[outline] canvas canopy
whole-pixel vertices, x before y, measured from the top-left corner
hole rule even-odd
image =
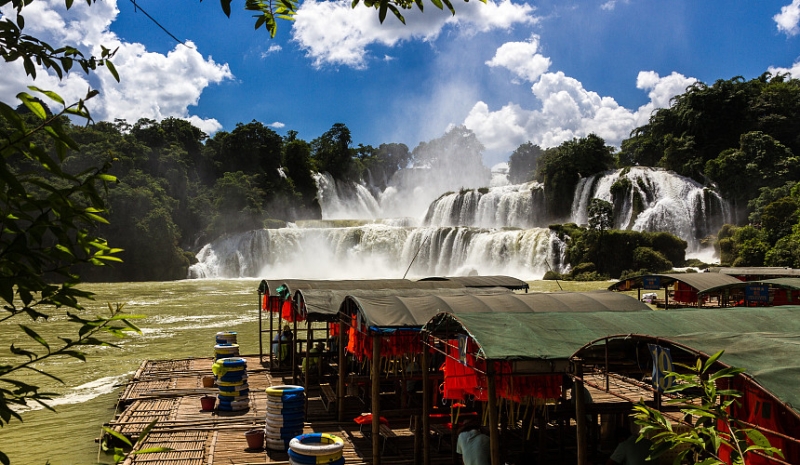
[[[765,277],[769,276],[780,277],[800,277],[800,270],[796,269],[781,267],[720,267],[708,269],[711,272],[735,276]]]
[[[406,297],[419,297],[431,295],[461,295],[478,294],[487,295],[512,293],[508,288],[486,288],[476,289],[460,288],[410,288],[406,289],[342,290],[320,289],[301,289],[295,292],[295,297],[304,305],[308,320],[332,320],[337,316],[341,305],[347,296],[367,299],[371,298]]]
[[[660,285],[662,288],[670,285],[676,281],[680,281],[697,290],[698,293],[706,293],[727,287],[736,286],[744,286],[747,284],[742,281],[729,275],[716,273],[677,273],[675,274],[659,274],[639,276],[620,281],[609,286],[608,290],[625,290],[643,288],[645,280],[649,278],[656,277],[660,279]]]
[[[503,287],[514,290],[526,290],[530,287],[526,282],[513,277],[500,275],[492,276],[465,276],[443,277],[431,277],[420,279],[419,282],[438,281],[452,282],[457,283],[465,287],[478,288]]]
[[[481,293],[467,294],[406,296],[396,295],[379,296],[371,295],[349,295],[342,305],[353,304],[364,317],[366,325],[378,328],[409,327],[421,327],[439,312],[462,314],[472,313],[481,314],[490,320],[492,314],[508,314],[515,315],[537,312],[623,312],[651,311],[647,305],[627,295],[605,291],[579,292],[532,293],[528,294],[498,293],[487,294]]]
[[[771,286],[794,290],[800,290],[800,278],[774,278],[776,279],[761,280],[754,283],[767,284]]]
[[[423,329],[436,333],[446,328],[450,333],[464,330],[477,345],[479,354],[489,360],[567,360],[589,343],[611,337],[624,337],[630,335],[646,335],[680,343],[701,353],[710,355],[722,349],[726,351],[721,359],[723,363],[742,368],[767,390],[797,410],[800,405],[800,393],[796,388],[800,380],[800,306],[784,306],[766,309],[742,307],[719,309],[679,309],[668,311],[620,313],[572,313],[484,314],[469,313],[435,316]]]
[[[292,279],[278,279],[274,280],[264,280],[261,287],[265,287],[265,292],[270,295],[275,295],[277,289],[281,286],[285,286],[290,295],[298,290],[318,289],[339,290],[355,290],[398,289],[423,289],[446,288],[463,288],[464,286],[456,282],[425,282],[402,279],[345,280],[314,280]]]

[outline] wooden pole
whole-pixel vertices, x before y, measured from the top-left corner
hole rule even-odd
[[[274,320],[271,307],[268,308],[269,316],[269,339],[268,343],[269,349],[269,362],[270,372],[273,368],[274,359],[273,348],[273,342],[274,338],[273,329]],[[268,295],[267,298],[271,300]],[[269,301],[268,304],[272,304]]]
[[[303,362],[300,362],[305,364],[305,368],[303,371],[304,384],[305,392],[308,393],[309,389],[309,349],[311,341],[313,334],[313,332],[310,321],[306,320],[307,329],[306,342],[306,348],[305,357]],[[308,412],[308,403],[306,400],[306,416],[307,418]],[[306,395],[306,399],[309,397]]]
[[[538,429],[538,439],[539,459],[539,463],[543,464],[546,463],[546,451],[547,447],[546,438],[546,434],[547,422],[545,416],[546,411],[545,410],[547,407],[543,405],[540,412],[534,412],[537,414],[536,418]]]
[[[340,423],[344,421],[344,408],[345,378],[346,374],[345,367],[346,363],[345,350],[345,336],[346,326],[345,322],[347,317],[346,313],[340,312],[339,315],[338,353],[338,369],[337,390],[336,394],[337,398],[337,419]]]
[[[498,428],[497,396],[496,391],[496,385],[494,365],[491,360],[487,360],[487,372],[489,420],[490,441],[491,461],[491,465],[500,465],[500,440]]]
[[[259,318],[259,363],[263,364],[263,330],[262,326],[263,314],[263,310],[262,308],[265,295],[259,289],[258,296],[259,301],[257,306],[258,310]]]
[[[297,385],[297,359],[296,355],[298,352],[297,348],[299,343],[297,319],[298,317],[296,310],[298,310],[300,306],[296,306],[296,301],[292,308],[293,318],[293,333],[292,342],[290,348],[291,352],[290,357],[292,368],[292,383]]]
[[[372,433],[373,465],[380,465],[381,456],[380,441],[380,369],[381,339],[379,331],[372,334],[373,350],[371,389],[372,397],[371,401],[372,409]]]
[[[573,397],[575,401],[576,433],[577,439],[577,451],[578,465],[585,465],[588,463],[587,458],[587,428],[584,393],[583,374],[582,360],[576,359],[574,362],[576,377],[573,387]]]
[[[429,371],[430,357],[427,344],[423,343],[422,348],[422,358],[421,363],[423,390],[422,421],[423,453],[423,461],[424,465],[430,465],[431,461],[431,450],[430,437],[429,433],[430,429],[431,397],[430,375]],[[427,339],[426,333],[423,333],[423,341]]]

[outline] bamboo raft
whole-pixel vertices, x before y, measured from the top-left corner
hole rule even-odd
[[[258,356],[243,356],[247,361],[250,392],[250,409],[240,412],[202,411],[200,397],[217,394],[216,388],[203,388],[203,377],[211,374],[212,358],[204,358],[168,361],[144,361],[118,398],[116,418],[104,425],[136,442],[148,423],[158,421],[144,441],[135,443],[133,451],[156,447],[172,449],[167,452],[128,455],[123,465],[221,465],[289,464],[287,452],[267,449],[252,450],[248,448],[244,432],[254,428],[264,428],[266,420],[266,387],[291,383],[291,378],[262,368]],[[372,441],[366,428],[362,431],[354,421],[336,422],[334,410],[328,412],[322,402],[318,384],[307,391],[308,409],[303,433],[323,432],[337,435],[345,441],[343,453],[347,464],[372,464]],[[414,436],[407,421],[393,421],[391,438],[382,444],[385,464],[411,464],[414,457]],[[359,416],[365,406],[356,398],[346,398],[347,420]],[[450,463],[451,457],[450,451],[444,449],[438,456],[434,455],[433,463]]]

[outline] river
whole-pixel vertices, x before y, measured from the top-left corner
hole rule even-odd
[[[121,347],[89,349],[87,362],[70,359],[49,360],[38,367],[61,378],[65,383],[60,384],[42,376],[25,374],[23,379],[57,394],[50,403],[57,413],[41,408],[21,412],[23,423],[14,419],[0,430],[0,449],[8,455],[14,465],[44,464],[48,462],[52,465],[96,464],[98,457],[98,446],[93,440],[101,435],[101,425],[113,418],[115,403],[122,385],[145,359],[170,359],[213,356],[216,333],[220,331],[237,331],[241,354],[258,353],[258,334],[257,279],[237,280],[189,280],[169,282],[126,283],[82,285],[83,289],[94,292],[97,300],[83,302],[89,316],[107,311],[107,303],[123,302],[127,313],[146,315],[145,319],[136,321],[143,333],[112,341]],[[16,325],[23,320],[0,324],[0,363],[8,362],[8,347],[21,332]],[[57,336],[64,326],[57,321],[30,325],[53,345]]]
[[[58,393],[50,403],[57,413],[41,408],[22,412],[23,423],[14,420],[0,430],[0,449],[8,455],[13,465],[49,464],[53,465],[98,464],[98,446],[93,440],[101,435],[101,426],[113,418],[115,403],[123,385],[144,360],[213,356],[216,333],[220,331],[237,331],[241,354],[254,354],[258,352],[258,318],[257,279],[226,280],[188,280],[169,282],[86,284],[81,287],[96,294],[96,300],[82,303],[90,316],[107,310],[107,303],[125,302],[126,313],[146,315],[145,319],[136,321],[142,332],[114,342],[121,347],[91,349],[86,363],[70,359],[51,360],[39,367],[61,378],[65,384],[58,384],[47,378],[26,376],[26,381],[43,387],[45,391]],[[565,290],[580,291],[607,288],[608,282],[577,282],[531,281],[531,291],[557,291],[563,285]],[[8,361],[8,346],[12,337],[21,334],[14,323],[6,322],[0,326],[2,336],[0,363]],[[64,326],[57,321],[31,325],[46,339],[53,341]],[[110,463],[106,457],[102,462]]]

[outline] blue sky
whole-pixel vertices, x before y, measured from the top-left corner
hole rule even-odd
[[[63,0],[35,0],[24,12],[28,31],[56,43],[71,42],[90,53],[101,45],[120,48],[115,61],[123,82],[117,85],[103,70],[90,78],[78,72],[61,81],[41,71],[36,86],[56,90],[70,100],[81,97],[90,85],[102,92],[90,105],[96,119],[186,117],[208,133],[233,129],[238,122],[261,121],[282,134],[293,129],[308,141],[340,122],[350,127],[354,144],[406,143],[410,148],[442,135],[451,125],[464,124],[475,132],[486,147],[486,165],[504,161],[518,145],[529,140],[546,148],[594,132],[616,146],[655,109],[669,104],[669,99],[697,79],[707,83],[740,75],[749,80],[768,70],[800,74],[800,0],[671,1],[625,0],[464,2],[455,0],[456,16],[441,12],[426,0],[426,12],[407,11],[405,27],[391,16],[380,26],[376,11],[362,6],[350,10],[349,2],[303,1],[295,23],[281,22],[276,39],[253,27],[253,19],[236,0],[229,20],[214,0],[137,0],[137,4],[189,46],[179,45],[129,1],[99,0],[91,8],[79,1],[66,13]],[[31,83],[18,63],[4,63],[0,79],[0,97],[7,102]]]

